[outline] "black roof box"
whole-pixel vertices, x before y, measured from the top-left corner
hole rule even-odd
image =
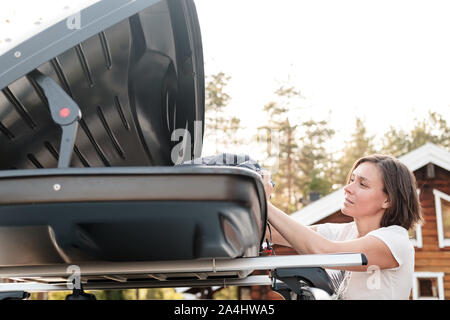
[[[36,69],[53,79],[80,107],[82,115],[70,167],[139,166],[172,165],[171,150],[178,141],[171,141],[171,133],[178,128],[185,128],[194,133],[194,121],[201,121],[203,133],[204,107],[204,75],[201,37],[195,6],[192,0],[110,0],[98,2],[80,11],[80,28],[70,29],[65,19],[55,24],[4,53],[0,58],[0,169],[56,168],[62,129],[52,121],[46,97],[30,73]],[[194,134],[191,134],[192,150],[200,154],[201,143],[194,146]]]
[[[109,0],[98,2],[82,10],[80,29],[70,29],[65,19],[35,35],[0,56],[0,260],[0,266],[30,266],[107,261],[119,262],[229,258],[258,255],[264,237],[267,218],[266,199],[260,174],[245,168],[195,165],[173,166],[172,154],[181,142],[170,139],[175,129],[187,129],[190,135],[181,136],[191,143],[191,153],[182,154],[185,160],[200,156],[204,114],[204,77],[201,36],[193,0]],[[55,110],[69,109],[70,116],[78,113],[78,106],[82,114],[75,140],[71,163],[57,160],[66,159],[73,148],[60,148],[62,126],[54,123]],[[249,270],[237,270],[240,277]]]

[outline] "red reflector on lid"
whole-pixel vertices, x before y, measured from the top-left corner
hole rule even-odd
[[[62,108],[61,108],[59,112],[60,116],[63,118],[65,118],[69,116],[70,114],[70,109],[66,107]]]

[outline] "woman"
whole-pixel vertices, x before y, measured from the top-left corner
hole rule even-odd
[[[301,224],[268,202],[268,220],[272,227],[272,243],[290,246],[301,254],[322,254],[344,252],[364,253],[369,261],[367,266],[335,268],[347,271],[337,294],[339,299],[408,299],[412,287],[414,267],[414,249],[409,239],[408,230],[423,221],[417,194],[415,177],[406,166],[393,157],[384,155],[371,155],[357,160],[350,171],[344,191],[344,197],[341,209],[342,213],[353,218],[354,222],[341,224],[327,223],[309,227]],[[264,172],[263,177],[267,198],[271,195],[270,173]]]

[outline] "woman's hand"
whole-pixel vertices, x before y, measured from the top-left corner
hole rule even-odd
[[[261,170],[261,174],[263,179],[264,187],[266,195],[266,198],[269,199],[271,198],[272,190],[273,192],[273,187],[271,181],[271,176],[270,172],[265,170]]]

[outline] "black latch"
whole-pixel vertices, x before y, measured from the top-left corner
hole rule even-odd
[[[62,128],[62,133],[58,164],[58,168],[65,168],[69,167],[78,128],[78,122],[82,117],[80,109],[74,100],[50,77],[43,74],[36,69],[29,74],[37,83],[42,89],[47,99],[53,121]]]

